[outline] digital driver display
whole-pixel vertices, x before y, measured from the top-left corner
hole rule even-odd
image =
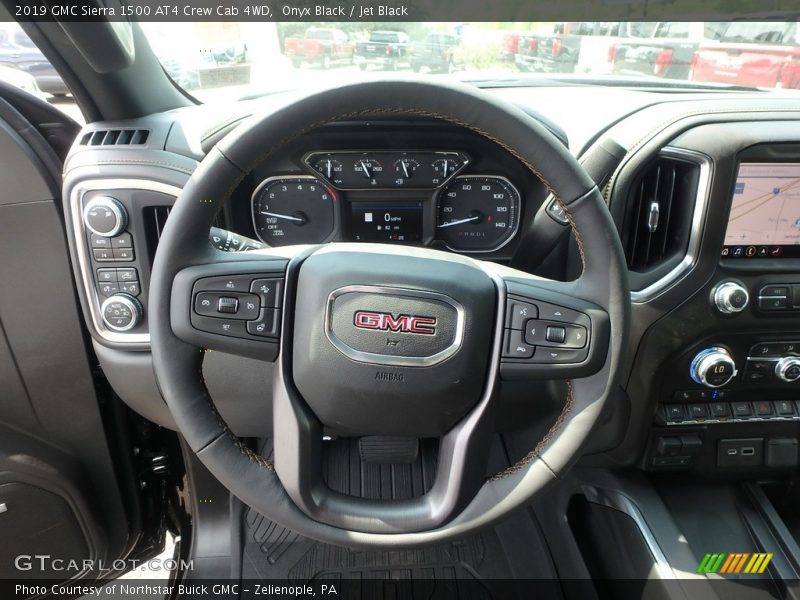
[[[421,202],[352,202],[350,232],[352,241],[363,242],[374,242],[417,243],[422,241],[423,221],[423,211]]]
[[[739,167],[722,255],[726,258],[745,259],[772,258],[800,258],[800,163],[742,163]]]

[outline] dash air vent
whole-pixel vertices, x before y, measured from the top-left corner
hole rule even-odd
[[[88,146],[119,146],[142,145],[146,144],[150,131],[146,129],[103,129],[89,132],[83,135],[79,145]]]
[[[646,166],[634,180],[627,203],[627,212],[623,228],[623,241],[629,270],[638,273],[648,273],[681,260],[685,254],[690,235],[695,202],[697,195],[700,166],[694,161],[675,157],[662,153]]]

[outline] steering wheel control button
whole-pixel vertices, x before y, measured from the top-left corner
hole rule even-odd
[[[747,306],[749,302],[749,295],[746,288],[737,282],[728,281],[723,283],[716,287],[713,294],[713,302],[716,308],[720,313],[728,315],[736,314],[744,310]]]
[[[507,330],[505,338],[504,347],[503,358],[513,358],[528,359],[534,356],[535,346],[527,343],[524,338],[522,331],[516,330]]]
[[[535,363],[548,364],[568,364],[579,363],[586,359],[588,352],[584,350],[565,349],[553,347],[543,347],[538,349],[531,361]]]
[[[230,275],[232,276],[213,277],[198,279],[194,286],[194,292],[205,291],[232,292],[248,293],[253,276],[251,275]]]
[[[722,387],[732,380],[737,373],[735,363],[729,352],[725,349],[720,347],[712,347],[701,351],[695,356],[691,362],[689,370],[691,379],[697,383],[713,388]]]
[[[549,326],[546,328],[546,332],[545,336],[547,341],[559,344],[565,343],[566,339],[566,329],[561,326]]]
[[[192,317],[192,325],[199,330],[210,333],[233,337],[248,338],[245,326],[245,321],[233,319],[199,316],[196,315]]]
[[[272,308],[266,308],[261,310],[258,320],[247,322],[247,332],[252,335],[264,337],[278,338],[280,329],[280,310]]]
[[[233,297],[227,297],[223,296],[218,298],[217,303],[217,312],[220,313],[232,314],[236,314],[239,307],[239,302],[237,298]],[[199,294],[198,297],[204,296],[203,294]]]
[[[134,328],[141,320],[143,313],[142,306],[136,298],[123,294],[116,294],[106,299],[101,306],[101,314],[104,322],[108,328],[118,332],[124,332]]]
[[[85,206],[83,213],[83,219],[86,226],[91,232],[100,236],[113,237],[124,231],[127,225],[128,217],[125,207],[117,199],[107,196],[102,196],[91,199]]]
[[[523,302],[515,299],[507,301],[507,306],[506,327],[515,330],[521,330],[525,328],[525,325],[528,320],[538,318],[538,310],[537,306],[530,303]]]
[[[283,288],[283,281],[280,279],[274,279],[257,279],[253,280],[250,286],[249,291],[260,296],[261,307],[277,308],[281,307],[283,296],[282,292]]]

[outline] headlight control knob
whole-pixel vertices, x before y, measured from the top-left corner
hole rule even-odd
[[[690,365],[690,377],[697,383],[713,388],[722,387],[732,380],[737,373],[735,363],[729,352],[725,349],[720,347],[711,347],[700,352],[695,356]]]
[[[747,307],[749,300],[749,296],[745,287],[738,283],[730,281],[721,284],[716,288],[713,294],[713,302],[717,310],[722,313],[727,315],[739,313]]]
[[[143,309],[141,303],[134,297],[127,294],[114,294],[106,299],[101,306],[101,312],[102,318],[107,327],[113,331],[122,332],[128,331],[133,328],[141,321],[143,314]]]

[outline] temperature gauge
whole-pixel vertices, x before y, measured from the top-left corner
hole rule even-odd
[[[333,183],[341,183],[341,176],[343,172],[343,166],[340,161],[329,157],[325,157],[318,160],[314,165],[314,169],[322,175],[329,181]]]
[[[361,176],[369,185],[377,185],[377,180],[383,171],[382,165],[375,159],[365,157],[363,158],[355,158],[353,165],[354,173]]]

